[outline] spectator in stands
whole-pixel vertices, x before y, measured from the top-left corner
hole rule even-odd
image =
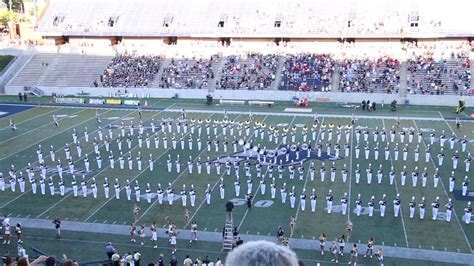
[[[375,61],[364,59],[358,59],[354,60],[350,59],[345,59],[340,62],[339,74],[340,78],[339,85],[339,90],[342,92],[372,92],[377,91],[391,93],[393,92],[398,93],[398,86],[400,78],[400,62],[397,60],[390,57],[381,57]]]
[[[214,78],[214,69],[220,57],[216,56],[211,56],[209,60],[205,60],[201,59],[197,60],[189,60],[185,59],[179,60],[171,59],[171,63],[167,68],[163,70],[159,86],[162,88],[196,88],[200,89],[208,87],[210,83]]]
[[[281,80],[279,88],[281,90],[310,91],[312,90],[321,91],[329,91],[335,66],[335,63],[331,56],[327,54],[300,54],[296,55],[287,55],[281,75]]]
[[[225,264],[227,266],[254,265],[262,265],[285,266],[298,266],[298,259],[295,253],[289,249],[267,241],[253,241],[242,245],[236,248],[228,254]]]
[[[246,57],[242,57],[234,55],[226,58],[225,64],[222,73],[221,79],[217,83],[217,87],[221,89],[241,89],[254,90],[258,89],[261,90],[270,88],[275,78],[276,71],[278,64],[278,57],[275,55],[265,55],[257,53],[249,53]]]
[[[160,68],[161,61],[161,57],[155,56],[141,56],[137,57],[128,55],[119,55],[114,57],[106,69],[101,77],[101,82],[104,87],[147,87],[154,79]]]

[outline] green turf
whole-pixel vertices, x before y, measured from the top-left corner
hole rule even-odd
[[[318,196],[318,205],[316,213],[310,213],[309,199],[305,213],[289,207],[288,200],[286,206],[281,204],[279,190],[271,208],[254,207],[249,212],[245,205],[237,206],[234,213],[234,223],[241,226],[241,233],[273,235],[280,224],[289,233],[289,217],[298,213],[298,220],[295,232],[297,238],[314,239],[323,231],[331,240],[343,234],[346,217],[336,213],[328,214],[323,210],[326,204],[324,198],[328,190],[332,188],[336,205],[344,192],[351,192],[350,205],[353,209],[356,195],[361,192],[365,207],[371,195],[375,195],[377,203],[383,193],[387,194],[388,204],[386,217],[382,219],[375,212],[375,217],[357,216],[351,212],[350,217],[354,223],[354,232],[350,241],[365,243],[369,237],[374,237],[377,245],[407,247],[440,250],[470,252],[465,236],[473,247],[474,243],[474,227],[459,223],[454,216],[451,223],[430,220],[431,208],[427,209],[425,220],[408,219],[408,203],[412,195],[418,199],[425,195],[429,206],[435,196],[440,196],[443,206],[447,200],[443,187],[433,188],[431,179],[434,169],[432,162],[424,163],[424,153],[420,153],[420,161],[416,163],[411,159],[407,161],[385,161],[382,144],[378,161],[373,160],[373,152],[369,161],[364,160],[362,148],[360,158],[349,157],[336,162],[337,172],[336,182],[332,184],[327,171],[325,183],[319,180],[320,161],[316,161],[316,181],[306,181],[307,196],[314,187]],[[108,162],[105,157],[105,148],[101,146],[104,169],[94,174],[99,186],[99,199],[81,198],[34,195],[30,192],[25,194],[14,193],[9,190],[0,193],[0,200],[5,206],[0,209],[0,213],[15,216],[50,219],[58,215],[63,219],[102,223],[129,224],[133,218],[131,211],[134,201],[126,202],[123,190],[121,200],[105,200],[101,184],[105,176],[111,181],[117,177],[123,184],[126,179],[138,179],[143,189],[147,181],[155,188],[159,181],[165,189],[168,182],[174,182],[175,194],[184,185],[194,184],[198,193],[195,208],[188,207],[201,230],[205,228],[209,231],[221,231],[224,224],[224,205],[227,200],[234,198],[233,176],[224,176],[226,188],[225,200],[220,200],[218,186],[213,190],[211,206],[204,203],[204,190],[207,184],[214,186],[220,178],[213,169],[211,175],[204,175],[188,174],[185,165],[190,155],[195,161],[199,155],[205,162],[207,157],[214,158],[223,154],[205,150],[206,144],[203,138],[203,151],[172,150],[139,148],[135,137],[132,149],[134,155],[140,150],[144,158],[144,167],[148,166],[148,154],[152,154],[155,159],[155,171],[121,170],[108,168]],[[63,143],[72,142],[72,128],[77,129],[84,153],[89,153],[92,169],[96,168],[92,145],[84,143],[82,132],[87,125],[91,139],[97,135],[98,126],[95,120],[95,110],[39,107],[12,116],[19,127],[15,133],[8,129],[8,118],[0,118],[0,168],[5,174],[12,163],[22,172],[28,161],[37,166],[36,148],[38,144],[42,144],[48,167],[54,168],[56,164],[49,161],[49,146],[53,145],[58,151],[55,155],[64,161]],[[155,204],[151,206],[143,199],[139,204],[143,212],[138,222],[148,224],[154,221],[164,223],[165,217],[169,217],[176,222],[178,228],[186,228],[183,219],[183,208],[178,200],[173,206]],[[77,244],[83,237],[76,233],[67,233],[75,245],[59,247],[65,252],[85,260],[94,259],[102,254],[102,250],[94,251],[104,244]],[[407,177],[407,185],[402,188],[399,178],[399,171],[406,164],[409,174],[416,165],[420,170],[427,166],[430,175],[427,188],[411,187],[411,177]],[[138,114],[130,110],[100,110],[103,128],[108,123],[119,124],[125,118],[133,118],[138,125]],[[313,119],[291,116],[257,115],[256,120],[263,121],[268,125],[280,123],[311,125]],[[445,129],[450,137],[451,131],[446,122],[402,120],[402,127]],[[360,184],[356,184],[352,174],[352,182],[343,183],[339,174],[343,164],[353,165],[352,173],[358,163],[363,171]],[[365,183],[365,170],[370,162],[376,170],[379,164],[383,165],[385,172],[383,184],[377,184],[375,174],[370,186]],[[155,105],[190,108],[208,108],[200,101],[184,101],[158,100]],[[391,128],[395,121],[390,119],[361,119],[355,124],[371,128]],[[148,125],[153,117],[157,124],[163,118],[177,118],[180,113],[158,112],[144,112],[142,120]],[[167,173],[166,160],[169,154],[174,159],[180,153],[182,164],[182,173]],[[446,147],[445,166],[441,170],[444,186],[448,187],[452,151]],[[283,180],[276,178],[277,188],[285,181],[290,189],[294,185],[298,196],[306,183],[297,179],[288,181],[287,171]],[[398,191],[402,197],[402,217],[394,218],[391,202]],[[270,200],[269,181],[264,197],[258,190],[258,180],[254,178],[253,192],[256,201]],[[189,113],[189,117],[204,119],[223,119],[223,114]],[[388,172],[392,162],[397,171],[397,187],[388,184]],[[455,132],[459,136],[472,135],[474,127],[473,123],[464,123],[463,127]],[[53,252],[53,242],[38,239],[31,242],[49,252]],[[465,176],[463,158],[456,172],[457,179],[456,188],[460,189],[460,178]],[[465,201],[454,200],[456,216],[462,218]],[[269,148],[273,148],[276,144],[258,136],[255,140],[253,134],[249,138]],[[52,114],[69,115],[60,121],[61,126],[57,128],[52,127]],[[321,123],[347,124],[351,121],[347,118],[328,118]],[[415,111],[412,115],[440,116],[435,111],[423,113],[424,107],[413,107]],[[308,251],[300,251],[302,258],[327,261],[328,257],[322,259]],[[247,189],[243,165],[241,165],[241,198]],[[234,114],[229,117],[239,122],[248,119],[245,111],[241,108],[242,114]],[[217,251],[221,245],[217,243],[207,243],[199,248]],[[90,236],[92,240],[107,241],[107,236]],[[119,236],[109,236],[114,242],[127,243]],[[46,237],[40,231],[27,233],[36,237]],[[348,111],[327,106],[331,113]],[[393,260],[392,264],[399,263],[414,264],[418,262]],[[75,158],[77,168],[83,168],[82,159]],[[222,134],[214,135],[211,129],[211,138],[225,139]],[[113,141],[110,148],[118,155],[117,147]],[[411,112],[411,107],[403,107],[404,115]],[[387,109],[372,114],[391,114]],[[432,154],[437,154],[439,145],[435,143]],[[14,98],[1,97],[0,101],[14,100]],[[296,142],[302,142],[301,134],[297,134]],[[409,148],[412,152],[417,143],[411,143]],[[450,108],[441,108],[448,116]],[[70,184],[70,176],[66,175],[66,185]],[[156,253],[149,252],[149,258],[154,258]],[[75,156],[76,150],[71,146],[71,153]],[[120,129],[114,129],[114,135],[119,133]],[[193,256],[204,255],[194,251]],[[373,145],[372,134],[368,142]],[[469,148],[472,154],[474,150],[470,143]],[[449,122],[450,127],[455,128],[454,123]],[[326,161],[326,168],[330,168],[330,163]],[[423,141],[419,147],[424,151]],[[362,138],[361,147],[366,145]],[[305,171],[310,167],[306,162]],[[128,151],[124,140],[123,147]],[[172,134],[166,133],[170,140]],[[341,141],[345,142],[344,133]],[[90,255],[81,257],[85,253]]]
[[[3,71],[6,66],[13,60],[14,56],[10,55],[0,55],[0,71]]]

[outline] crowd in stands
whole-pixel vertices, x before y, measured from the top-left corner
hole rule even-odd
[[[234,55],[227,57],[225,63],[220,80],[216,81],[216,89],[236,89],[261,90],[270,88],[272,83],[275,79],[276,72],[278,65],[278,56],[274,55],[264,55],[256,53],[252,53],[244,57]]]
[[[339,90],[342,92],[375,92],[398,93],[398,86],[400,78],[400,62],[396,59],[389,57],[381,57],[375,61],[364,59],[345,59],[340,62],[339,71]]]
[[[460,94],[462,95],[469,94],[469,90],[471,85],[471,78],[469,52],[464,52],[462,53],[452,54],[451,59],[455,62],[454,68],[450,70],[450,79],[452,82],[454,90],[456,94]]]
[[[331,56],[327,54],[299,54],[297,55],[287,55],[285,59],[284,66],[281,75],[281,81],[279,87],[280,90],[311,91],[313,90],[318,91],[328,91],[330,88],[335,67],[335,63]]]
[[[185,59],[179,60],[171,59],[170,65],[164,69],[159,83],[159,87],[164,88],[182,88],[186,89],[191,88],[196,88],[200,89],[208,87],[214,78],[214,64],[219,61],[219,57],[215,55],[216,56],[211,56],[209,60],[205,60],[201,59],[197,60],[189,60]]]
[[[444,94],[447,85],[442,83],[442,76],[448,74],[448,68],[446,60],[443,59],[436,61],[432,56],[428,55],[426,56],[418,56],[415,58],[407,61],[408,79],[408,92],[412,94]]]
[[[100,77],[101,84],[105,87],[147,87],[154,80],[155,76],[159,71],[162,58],[158,56],[142,56],[118,55],[112,59],[112,60],[104,72]]]

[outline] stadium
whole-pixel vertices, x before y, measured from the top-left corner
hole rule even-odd
[[[1,41],[0,47],[0,212],[1,228],[0,251],[4,265],[225,265],[474,265],[474,222],[471,218],[474,199],[472,157],[474,150],[474,85],[471,81],[474,64],[474,27],[469,18],[474,8],[473,1],[363,0],[260,0],[256,1],[178,0],[14,0],[0,4]]]

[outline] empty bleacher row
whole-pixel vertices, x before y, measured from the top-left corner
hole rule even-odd
[[[200,59],[183,57],[167,59],[161,56],[137,56],[119,55],[115,57],[66,54],[34,54],[8,85],[12,86],[81,87],[101,86],[106,87],[140,87],[186,89],[270,90],[314,91],[366,92],[373,93],[398,93],[402,82],[400,78],[402,61],[386,56],[375,59],[335,59],[334,55],[309,53],[280,55],[251,53],[243,55],[212,56]],[[420,55],[406,61],[407,81],[407,92],[413,94],[469,94],[471,86],[470,60],[467,53],[453,53],[449,59],[434,59],[431,54]]]
[[[210,0],[193,1],[181,0],[170,1],[162,0],[136,0],[132,1],[120,0],[51,0],[38,26],[38,31],[47,36],[219,36],[233,37],[238,36],[280,36],[284,37],[314,35],[322,35],[339,36],[343,35],[360,36],[374,36],[402,35],[411,36],[418,33],[427,34],[447,34],[472,33],[473,29],[465,20],[474,4],[465,2],[463,9],[444,1],[436,1],[426,5],[415,5],[409,0],[366,0],[363,4],[341,0],[262,0],[258,1],[250,0],[232,1]],[[449,16],[454,13],[458,16]]]

